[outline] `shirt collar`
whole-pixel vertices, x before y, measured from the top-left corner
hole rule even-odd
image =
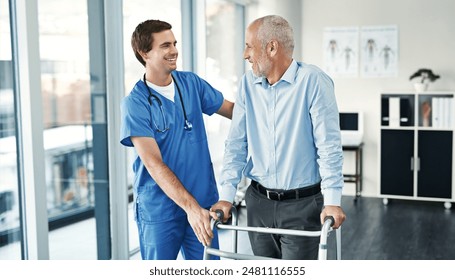
[[[292,84],[295,80],[295,78],[297,74],[298,67],[298,63],[293,59],[290,65],[278,82],[276,83],[277,85],[280,81],[284,81],[290,84]],[[266,78],[264,77],[256,77],[255,81],[254,79],[254,84],[262,84],[263,88],[264,87],[270,86],[269,85]]]

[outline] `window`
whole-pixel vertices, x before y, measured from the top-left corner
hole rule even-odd
[[[15,118],[15,108],[13,78],[10,26],[9,3],[7,0],[0,0],[0,259],[21,259],[20,236],[19,204],[18,193],[18,181]]]
[[[222,92],[225,98],[231,101],[235,101],[235,97],[240,79],[244,72],[243,47],[243,43],[239,39],[243,39],[245,25],[244,20],[244,7],[231,1],[221,0],[206,0],[206,79],[213,86]],[[224,145],[230,126],[230,120],[218,115],[214,115],[205,119],[207,126],[207,130],[214,169],[217,182],[222,168],[222,163],[224,152]]]
[[[90,66],[89,27],[88,9],[94,4],[83,0],[70,1],[48,0],[38,1],[38,10],[40,45],[41,77],[42,108],[44,125],[43,138],[44,142],[47,196],[47,207],[49,222],[49,251],[50,259],[95,259],[100,258],[97,235],[97,225],[94,219],[87,219],[94,216],[94,210],[96,206],[95,184],[107,184],[102,180],[96,180],[96,173],[105,172],[95,165],[94,140],[104,138],[103,133],[97,133],[93,124],[93,117],[96,113],[93,104],[93,97],[104,93],[93,92],[92,80],[100,76]],[[94,56],[102,56],[104,50],[98,47]],[[67,9],[70,3],[72,9]],[[101,156],[106,157],[105,153]]]

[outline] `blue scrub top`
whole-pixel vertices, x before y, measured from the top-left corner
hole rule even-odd
[[[184,115],[177,87],[175,89],[174,102],[172,102],[154,90],[149,88],[160,100],[162,104],[162,111],[157,100],[153,97],[151,107],[148,100],[149,93],[143,81],[139,80],[129,95],[123,98],[121,109],[122,122],[121,127],[121,144],[132,148],[131,136],[151,137],[155,139],[160,149],[164,163],[172,170],[182,183],[185,188],[192,194],[201,206],[205,208],[209,207],[218,201],[218,193],[208,146],[207,137],[202,113],[210,115],[218,111],[224,100],[222,94],[205,81],[192,72],[173,71],[172,74],[181,92],[188,120],[193,124],[192,131],[184,130]],[[142,222],[151,223],[166,221],[184,215],[184,211],[169,198],[165,194],[152,178],[137,154],[132,167],[136,177],[133,184],[134,196],[137,203],[143,203],[147,213],[140,213]],[[163,132],[158,131],[166,128],[170,128]]]

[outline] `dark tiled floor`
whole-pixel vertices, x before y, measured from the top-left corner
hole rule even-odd
[[[347,260],[455,260],[455,224],[454,209],[445,209],[442,202],[431,202],[400,200],[389,200],[389,205],[383,205],[381,198],[362,197],[355,202],[352,196],[346,196],[342,198],[343,207],[347,215],[347,219],[342,228],[341,249],[342,259]],[[82,259],[91,260],[96,259],[96,235],[94,219],[90,219],[50,232],[50,243],[51,259]],[[20,258],[18,242],[7,246],[0,247],[0,259],[16,259]],[[251,248],[246,232],[238,232],[238,253],[251,254]],[[232,242],[230,231],[220,232],[220,244],[222,250],[230,251]],[[335,259],[335,235],[332,231],[329,237],[328,259]],[[243,206],[239,209],[239,226],[246,226],[246,210]],[[130,237],[132,240],[131,249],[137,244],[134,221],[131,225]],[[140,259],[139,254],[135,254],[130,259]],[[73,241],[68,244],[68,237]]]

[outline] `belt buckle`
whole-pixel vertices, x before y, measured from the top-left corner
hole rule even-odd
[[[270,197],[270,194],[274,194],[278,197],[277,198],[276,200],[281,201],[281,196],[284,194],[281,192],[271,191],[266,189],[266,195],[268,199],[273,200],[275,200]]]

